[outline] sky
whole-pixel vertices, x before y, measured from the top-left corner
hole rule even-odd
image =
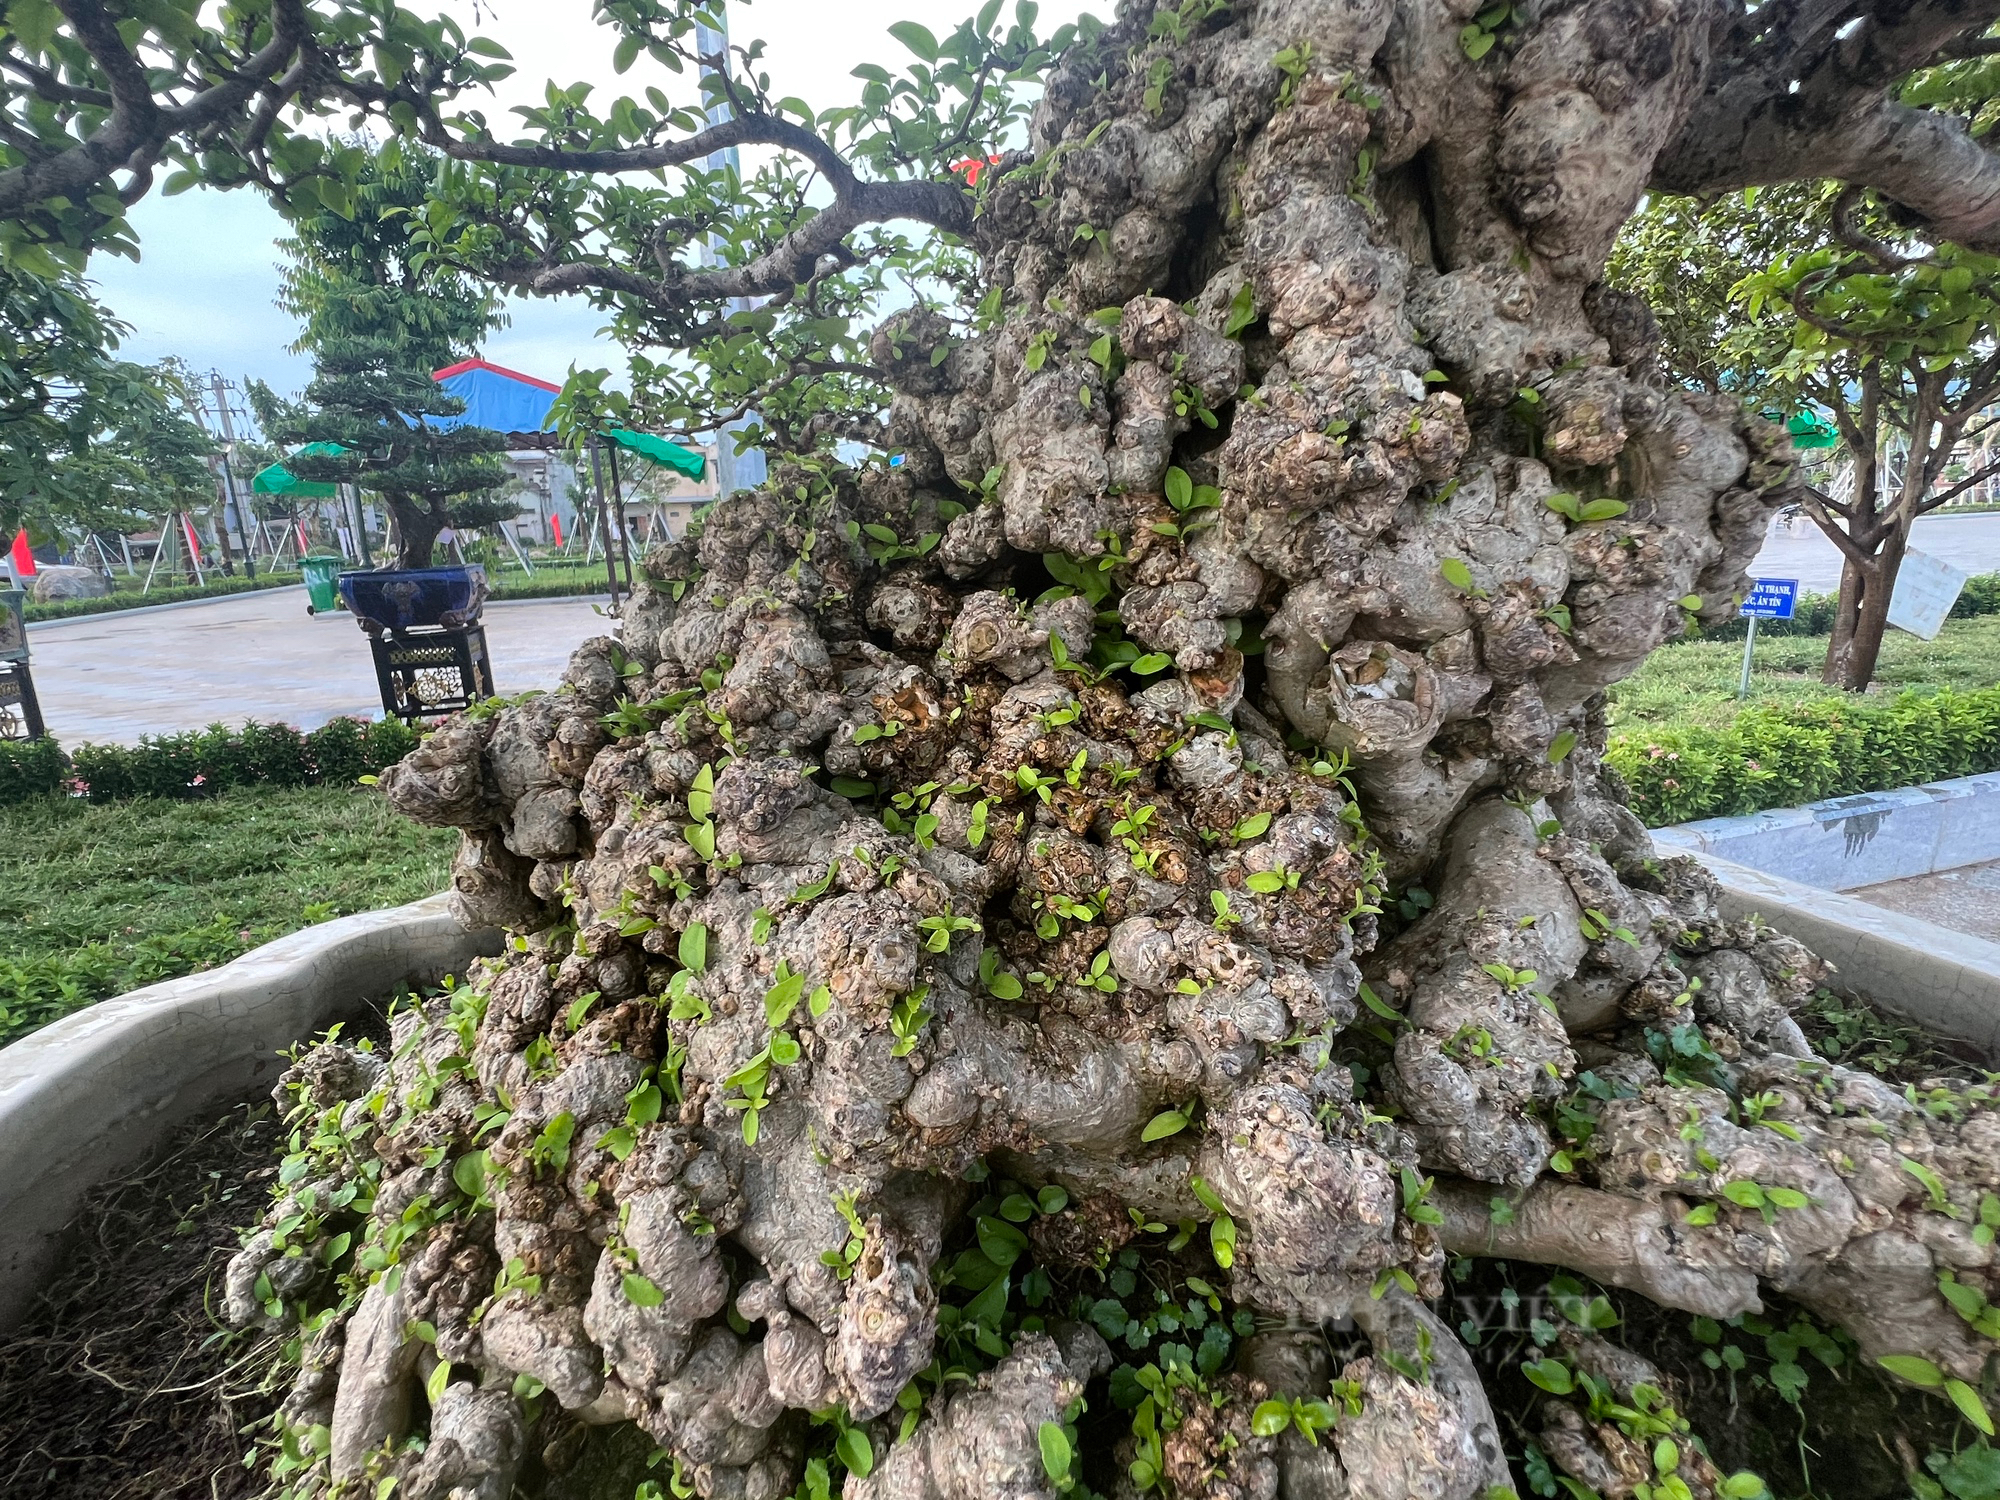
[[[221,192],[198,188],[168,199],[155,191],[130,214],[142,248],[139,262],[99,255],[88,269],[106,303],[132,330],[120,353],[145,363],[176,355],[200,371],[219,370],[232,384],[253,376],[289,393],[310,377],[309,357],[289,352],[297,324],[275,305],[283,221],[255,189]],[[796,94],[819,108],[852,101],[862,85],[850,72],[858,63],[875,62],[899,71],[910,55],[885,29],[895,20],[916,18],[941,34],[978,7],[970,0],[728,0],[732,41],[765,40],[764,64],[777,95]],[[544,80],[593,82],[601,98],[658,85],[677,98],[692,96],[689,84],[642,57],[621,77],[610,68],[613,34],[591,23],[591,0],[436,0],[468,29],[493,37],[512,52],[517,74],[499,85],[494,97],[474,102],[504,135],[507,108],[541,96]],[[602,317],[578,300],[512,299],[511,326],[492,335],[483,353],[494,362],[559,382],[571,365],[623,369],[622,351],[600,332]],[[1108,16],[1112,1],[1046,0],[1037,21],[1043,33],[1087,8]]]

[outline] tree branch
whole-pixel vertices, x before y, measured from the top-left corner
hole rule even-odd
[[[1891,86],[1913,69],[1951,57],[1954,49],[1982,35],[2000,16],[2000,0],[1923,0],[1900,8],[1881,0],[1844,39],[1838,34],[1854,16],[1853,5],[1817,0],[1809,4],[1771,4],[1743,13],[1728,33],[1699,98],[1674,140],[1656,161],[1650,185],[1661,190],[1697,196],[1807,177],[1828,177],[1876,189],[1944,238],[1983,249],[2000,248],[2000,156],[1980,145],[1957,118],[1906,107],[1891,98]]]
[[[81,143],[0,172],[0,216],[18,216],[55,197],[81,199],[116,171],[129,171],[145,183],[176,135],[213,127],[267,86],[306,42],[310,23],[302,0],[273,0],[271,35],[264,47],[224,71],[225,76],[181,105],[161,105],[145,68],[119,35],[118,23],[101,0],[57,0],[75,36],[105,78],[104,103],[95,98],[75,101],[110,109],[102,125]]]

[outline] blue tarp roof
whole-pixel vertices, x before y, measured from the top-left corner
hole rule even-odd
[[[475,357],[434,372],[434,378],[449,394],[467,403],[465,411],[457,416],[425,418],[427,424],[443,431],[469,425],[501,432],[535,433],[546,430],[559,386]]]

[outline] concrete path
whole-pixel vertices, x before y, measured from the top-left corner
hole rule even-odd
[[[1751,570],[1752,577],[1797,579],[1805,590],[1829,594],[1838,588],[1842,561],[1838,549],[1810,519],[1801,516],[1789,530],[1775,523]],[[1971,574],[2000,570],[2000,512],[1963,515],[1934,515],[1918,519],[1913,526],[1912,547]]]
[[[366,639],[350,615],[307,616],[304,589],[281,589],[156,611],[117,612],[31,626],[32,669],[50,733],[62,743],[136,743],[141,736],[256,720],[278,720],[309,729],[340,715],[379,717],[382,708]],[[612,622],[595,613],[590,599],[566,598],[487,605],[484,622],[498,689],[504,694],[554,686],[575,647],[590,636],[610,633]]]

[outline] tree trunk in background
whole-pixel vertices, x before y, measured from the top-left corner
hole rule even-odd
[[[576,653],[561,692],[449,723],[381,781],[393,806],[466,833],[455,882],[465,914],[526,935],[455,995],[401,1013],[389,1065],[328,1052],[319,1073],[378,1094],[382,1223],[427,1192],[454,1206],[348,1324],[340,1392],[413,1388],[397,1329],[427,1318],[439,1357],[487,1371],[449,1418],[501,1422],[515,1373],[591,1423],[635,1419],[713,1495],[790,1494],[819,1409],[841,1405],[873,1460],[850,1465],[847,1498],[1051,1494],[1037,1437],[1089,1400],[1091,1483],[1131,1495],[1099,1334],[1067,1320],[1126,1249],[1164,1287],[1196,1276],[1271,1331],[1242,1339],[1167,1445],[1168,1494],[1421,1495],[1466,1500],[1513,1481],[1469,1354],[1427,1308],[1453,1254],[1561,1264],[1709,1318],[1758,1307],[1760,1277],[1855,1336],[1865,1356],[1914,1352],[1973,1382],[1991,1349],[1936,1291],[1942,1265],[1985,1288],[1984,1260],[1948,1250],[1901,1155],[1934,1173],[1967,1218],[2000,1167],[1968,1132],[1810,1054],[1793,1019],[1824,970],[1770,928],[1726,922],[1699,866],[1658,856],[1603,765],[1603,692],[1698,615],[1725,619],[1774,506],[1796,498],[1786,436],[1726,399],[1662,386],[1646,309],[1601,284],[1605,253],[1700,88],[1712,13],[1694,0],[1586,4],[1544,14],[1522,46],[1469,58],[1464,7],[1263,0],[1149,41],[1142,12],[1053,74],[1024,156],[995,172],[973,233],[997,312],[976,331],[913,308],[877,333],[905,463],[862,471],[791,466],[715,507],[695,539],[652,550],[619,632]],[[1327,1396],[1326,1328],[1351,1316],[1379,1357],[1347,1364],[1358,1406],[1312,1450],[1250,1428],[1260,1392]],[[1529,1431],[1580,1484],[1618,1476],[1582,1408],[1551,1400]],[[350,1477],[407,1421],[357,1403],[333,1414],[331,1469]],[[231,1267],[232,1289],[283,1263],[265,1237]],[[1746,1182],[1805,1206],[1746,1210]],[[978,1382],[931,1381],[937,1359]]]
[[[443,501],[428,502],[422,497],[403,494],[385,494],[384,499],[395,521],[396,568],[419,569],[431,566],[437,537],[448,521]]]
[[[1907,527],[1899,527],[1883,538],[1875,555],[1864,565],[1845,559],[1835,624],[1821,676],[1824,683],[1848,692],[1864,692],[1873,679],[1887,627],[1887,618],[1896,580],[1907,545]]]

